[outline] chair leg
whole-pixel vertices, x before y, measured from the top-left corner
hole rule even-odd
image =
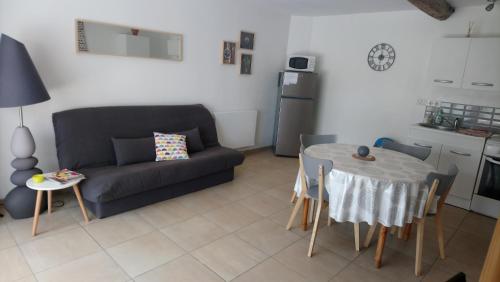
[[[297,195],[298,194],[294,191],[293,190],[292,196],[290,201],[291,203],[295,203]]]
[[[404,226],[405,227],[398,227],[398,233],[397,235],[398,239],[402,239],[403,237],[404,228],[406,227],[406,223]]]
[[[415,275],[419,277],[422,273],[422,258],[424,238],[424,219],[419,219],[417,225],[417,237],[416,248],[415,269]]]
[[[332,218],[329,216],[328,215],[327,225],[329,228],[332,224]],[[327,212],[329,212],[328,210]]]
[[[382,224],[379,232],[379,236],[377,244],[377,247],[375,255],[375,266],[376,268],[380,268],[382,263],[382,259],[383,253],[384,248],[387,235],[389,228],[383,225]]]
[[[305,193],[301,193],[300,197],[297,200],[295,204],[294,208],[290,217],[287,225],[286,230],[290,230],[292,225],[294,221],[296,216],[305,200]]]
[[[310,199],[308,198],[306,199],[304,199],[303,212],[302,223],[302,227],[303,231],[307,231],[308,225],[309,215]]]
[[[358,253],[360,250],[360,240],[359,227],[359,223],[354,223],[354,232],[355,244],[355,248]]]
[[[413,223],[407,223],[405,226],[403,233],[403,240],[408,241],[410,237],[412,229]]]
[[[444,238],[442,224],[441,220],[441,216],[438,212],[435,216],[435,220],[437,236],[439,248],[440,256],[441,259],[446,259],[445,252]]]
[[[390,230],[390,234],[393,236],[394,236],[397,230],[397,226],[392,226]]]
[[[371,225],[365,238],[364,247],[367,248],[368,248],[371,242],[373,236],[376,230],[377,224],[376,222],[375,224]]]
[[[320,201],[316,201],[318,202],[315,217],[313,229],[312,231],[310,243],[308,253],[308,257],[311,257],[313,252],[315,241],[316,239],[319,222],[320,214],[321,214],[322,202]]]

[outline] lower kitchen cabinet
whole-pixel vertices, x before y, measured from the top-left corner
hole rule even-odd
[[[456,164],[459,170],[459,173],[447,198],[446,203],[466,209],[470,209],[471,202],[485,141],[485,138],[469,136],[453,132],[448,132],[426,128],[416,125],[410,128],[410,132],[407,144],[414,146],[427,147],[431,149],[430,157],[425,161],[435,166],[438,171],[442,173],[447,173],[450,165]]]

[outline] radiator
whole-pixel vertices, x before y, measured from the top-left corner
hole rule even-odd
[[[255,138],[257,119],[257,111],[253,110],[241,111],[217,112],[214,113],[216,124],[219,141],[223,146],[236,149],[239,148],[250,147],[255,145]]]

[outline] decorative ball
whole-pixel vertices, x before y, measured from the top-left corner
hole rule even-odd
[[[370,151],[368,147],[366,146],[360,146],[357,151],[359,156],[363,157],[367,157],[369,155]]]
[[[45,178],[43,174],[37,174],[32,176],[33,182],[37,183],[41,183],[44,182]]]

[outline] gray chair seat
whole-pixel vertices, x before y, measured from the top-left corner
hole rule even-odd
[[[231,168],[243,162],[243,156],[239,152],[218,146],[216,146],[190,155],[190,160],[181,160],[157,162],[151,162],[141,163],[117,167],[118,166],[109,166],[94,168],[89,168],[78,170],[88,178],[80,186],[83,197],[89,201],[98,203],[107,202],[150,190],[182,182],[204,176]]]

